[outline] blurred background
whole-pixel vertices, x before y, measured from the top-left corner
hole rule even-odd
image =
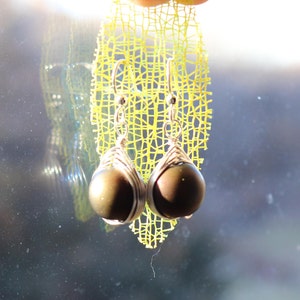
[[[298,39],[299,20],[295,1],[258,0],[247,2],[236,0],[210,0],[199,7],[199,18],[209,54],[212,83],[210,88],[213,93],[213,115],[211,136],[203,170],[207,185],[207,196],[200,210],[189,220],[182,220],[159,249],[146,250],[126,226],[109,233],[101,230],[97,217],[85,223],[78,222],[74,216],[71,194],[59,199],[41,175],[46,148],[46,141],[51,129],[45,110],[40,81],[41,47],[48,17],[55,14],[71,18],[101,19],[107,12],[102,1],[73,1],[30,0],[1,0],[0,21],[0,273],[0,299],[186,299],[217,300],[298,300],[300,293],[300,164],[299,160],[300,94],[300,43]],[[64,30],[57,24],[57,31]]]

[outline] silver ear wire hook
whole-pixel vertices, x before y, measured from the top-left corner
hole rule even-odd
[[[169,58],[167,61],[166,75],[167,79],[167,86],[169,94],[172,94],[171,83],[171,63],[174,59],[173,58]]]
[[[125,64],[126,62],[126,60],[125,59],[121,59],[117,61],[114,66],[111,77],[112,79],[112,87],[114,91],[114,94],[119,96],[120,97],[116,98],[117,104],[124,105],[126,101],[126,99],[124,95],[119,95],[117,91],[117,87],[116,82],[117,73],[118,69],[121,64]]]
[[[174,58],[169,58],[167,61],[166,76],[167,82],[168,96],[166,100],[168,105],[171,105],[176,103],[176,98],[172,91],[171,82],[171,77],[172,75],[171,68],[172,60],[173,62]]]

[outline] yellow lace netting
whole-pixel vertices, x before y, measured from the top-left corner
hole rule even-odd
[[[91,122],[94,127],[95,138],[97,151],[100,156],[115,145],[116,137],[114,126],[115,101],[111,75],[115,64],[119,59],[124,59],[125,63],[119,68],[116,79],[117,91],[127,96],[126,119],[129,128],[128,141],[125,148],[146,183],[157,163],[166,151],[166,144],[167,140],[163,130],[163,124],[168,119],[166,98],[169,93],[166,75],[167,59],[172,58],[172,91],[178,98],[177,111],[177,117],[182,123],[183,128],[180,143],[186,152],[200,170],[202,162],[201,151],[206,149],[211,125],[210,120],[212,111],[209,107],[210,99],[207,87],[210,82],[207,55],[203,45],[201,34],[199,30],[195,7],[182,5],[173,2],[149,8],[145,8],[134,5],[122,0],[115,0],[109,18],[102,24],[98,37],[94,63],[91,96]],[[166,238],[168,233],[173,230],[177,222],[176,220],[165,220],[153,214],[147,205],[144,211],[139,218],[130,224],[131,231],[138,236],[138,240],[148,248],[154,248]]]

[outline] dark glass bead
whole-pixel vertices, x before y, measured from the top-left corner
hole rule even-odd
[[[167,218],[173,218],[189,216],[198,209],[205,195],[205,182],[202,175],[193,164],[187,163],[182,163],[177,165],[172,165],[163,172],[158,178],[153,187],[153,200],[156,208],[159,213]]]
[[[89,199],[92,206],[96,213],[102,217],[106,219],[113,220],[125,221],[129,215],[133,206],[134,202],[133,195],[133,189],[126,177],[120,170],[112,168],[108,169],[103,169],[98,172],[94,174],[89,187]]]

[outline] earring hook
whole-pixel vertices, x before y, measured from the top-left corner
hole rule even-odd
[[[175,58],[168,58],[167,61],[166,75],[167,79],[167,86],[169,94],[172,94],[171,83],[171,64],[174,59]]]
[[[126,61],[125,59],[121,59],[117,61],[114,66],[111,77],[112,79],[112,86],[115,95],[119,95],[118,99],[117,97],[116,99],[117,103],[121,105],[124,105],[126,101],[125,96],[123,95],[118,94],[116,81],[117,73],[118,69],[121,64],[124,64],[125,66]]]
[[[175,59],[172,57],[170,58],[168,58],[167,63],[166,74],[167,82],[168,96],[166,100],[168,105],[171,105],[176,103],[176,96],[173,94],[172,89],[171,78],[172,74],[171,69],[172,61]]]

